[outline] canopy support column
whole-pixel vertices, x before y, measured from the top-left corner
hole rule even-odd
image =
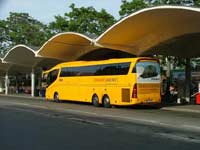
[[[171,63],[168,57],[166,57],[167,69],[166,75],[167,79],[170,79],[171,69]]]
[[[9,72],[6,72],[5,79],[5,95],[8,95],[9,82],[8,73]]]
[[[169,91],[171,82],[170,84],[171,67],[171,63],[169,57],[166,57],[167,68],[166,75],[167,79],[166,88],[165,100],[166,102],[170,101],[169,98]]]
[[[185,75],[185,81],[186,87],[185,85],[186,90],[185,88],[186,94],[185,96],[187,97],[185,97],[186,101],[186,102],[190,102],[190,90],[191,76],[191,69],[190,58],[186,58],[186,62]]]
[[[31,96],[34,97],[35,89],[35,77],[34,68],[32,68],[31,77]]]

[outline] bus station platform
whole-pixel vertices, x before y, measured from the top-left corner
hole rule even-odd
[[[168,111],[183,112],[196,113],[200,113],[200,105],[190,104],[186,104],[182,105],[176,105],[164,106],[163,105],[161,109],[164,110]]]

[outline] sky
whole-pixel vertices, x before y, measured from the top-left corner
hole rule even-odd
[[[22,12],[29,13],[29,15],[44,23],[48,23],[54,20],[54,15],[59,15],[63,16],[65,12],[69,12],[70,11],[69,6],[71,3],[75,3],[76,7],[80,7],[84,6],[85,7],[92,6],[97,10],[101,10],[102,8],[106,9],[106,11],[113,15],[116,19],[119,19],[119,15],[118,13],[120,9],[121,1],[122,0],[0,0],[0,20],[5,19],[9,16],[9,12]]]

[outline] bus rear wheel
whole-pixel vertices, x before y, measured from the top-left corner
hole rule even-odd
[[[92,103],[95,107],[99,107],[99,99],[97,95],[95,95],[97,94],[93,95],[92,99]]]
[[[104,95],[102,100],[103,104],[104,107],[107,108],[111,108],[110,99],[108,95]]]
[[[54,95],[54,102],[58,103],[59,102],[60,102],[58,93],[56,92]]]

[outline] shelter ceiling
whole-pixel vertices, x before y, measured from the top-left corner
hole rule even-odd
[[[66,33],[59,34],[53,37],[42,46],[38,52],[37,55],[45,57],[54,58],[59,59],[65,61],[71,61],[75,60],[86,53],[95,49],[97,49],[97,47],[93,45],[93,40],[81,34],[70,32]]]
[[[165,43],[165,41],[169,41],[178,37],[180,38],[183,37],[185,41],[184,35],[191,35],[196,33],[200,33],[200,9],[195,8],[172,6],[162,6],[158,7],[155,7],[142,10],[135,13],[123,19],[114,25],[99,37],[96,41],[97,45],[113,49],[125,51],[136,55],[140,55],[162,43]],[[196,51],[196,48],[186,49],[191,47],[180,47],[180,43],[173,42],[173,46],[177,48],[176,50],[179,56],[183,57],[187,54],[182,53],[183,49],[184,48],[184,51]],[[167,55],[169,54],[169,49],[162,50],[162,54]],[[159,53],[159,51],[154,51],[148,52]],[[200,45],[198,45],[198,50],[200,47]],[[191,42],[190,45],[194,45]],[[194,40],[189,40],[192,42]]]
[[[34,67],[37,62],[38,62],[43,58],[35,57],[35,51],[28,47],[24,45],[18,45],[14,47],[4,56],[3,61],[11,64],[14,64],[27,67]]]

